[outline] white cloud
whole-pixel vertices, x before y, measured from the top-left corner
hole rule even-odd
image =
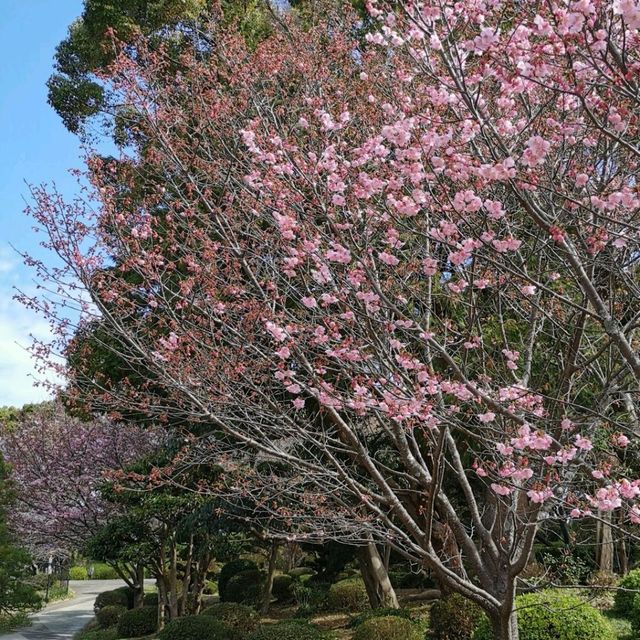
[[[12,286],[21,284],[22,269],[18,258],[8,250],[0,248],[0,406],[8,405],[21,406],[26,403],[37,402],[50,398],[50,392],[46,387],[36,386],[36,382],[48,378],[55,382],[55,377],[52,372],[47,375],[36,370],[36,363],[28,349],[32,342],[31,334],[40,340],[48,341],[51,337],[49,326],[43,318],[13,299],[15,292]]]

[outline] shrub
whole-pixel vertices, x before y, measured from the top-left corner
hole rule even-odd
[[[382,616],[380,617],[373,617],[365,621],[357,627],[351,640],[422,640],[424,634],[419,625],[407,618],[396,616]]]
[[[223,603],[226,599],[226,587],[231,578],[244,571],[253,570],[257,571],[258,567],[254,561],[239,559],[230,562],[224,565],[221,570],[218,579],[218,591],[220,598]]]
[[[226,585],[225,594],[225,601],[228,602],[250,604],[256,605],[261,600],[264,581],[264,575],[258,570],[248,570],[239,573],[233,576]]]
[[[202,615],[211,616],[222,622],[229,628],[240,634],[248,633],[256,629],[259,623],[259,615],[256,610],[247,605],[226,602],[228,603],[217,603],[208,607],[202,611]]]
[[[118,605],[128,608],[129,606],[129,597],[126,589],[120,588],[119,589],[102,592],[97,597],[94,603],[94,612],[97,612],[105,606]]]
[[[316,627],[310,624],[305,620],[288,620],[274,624],[263,625],[248,636],[247,640],[323,640],[326,636]]]
[[[633,632],[633,638],[640,638],[640,594],[635,594],[634,598],[632,602],[631,611],[627,615],[630,619]]]
[[[363,580],[359,578],[352,578],[337,582],[330,587],[328,595],[328,605],[331,610],[357,612],[365,610],[369,607],[369,601],[365,585]]]
[[[433,604],[430,613],[430,630],[433,640],[469,640],[473,637],[474,631],[483,614],[479,606],[459,594],[453,593]]]
[[[143,608],[134,609],[124,612],[120,619],[117,629],[120,637],[125,638],[134,638],[151,634],[155,632],[157,628],[157,621],[158,611],[156,607],[141,607]]]
[[[364,612],[353,618],[350,622],[349,627],[356,627],[362,624],[366,621],[373,618],[394,616],[411,620],[411,612],[406,609],[379,608]]]
[[[212,617],[206,616],[188,616],[171,620],[158,635],[158,640],[234,640],[233,632],[221,621]]]
[[[328,595],[331,585],[326,583],[313,583],[306,581],[304,582],[295,582],[292,586],[292,591],[294,599],[298,607],[298,615],[302,616],[309,615],[322,611],[327,607]],[[309,576],[302,576],[304,578]]]
[[[69,580],[88,580],[88,573],[86,567],[82,566],[74,566],[69,569]]]
[[[600,612],[576,596],[552,591],[537,592],[516,597],[519,636],[520,640],[614,640],[615,636],[608,622]],[[493,633],[488,618],[483,615],[474,636],[474,640],[493,640]]]
[[[206,580],[205,585],[203,593],[207,595],[214,595],[218,594],[218,586],[215,580]]]
[[[89,629],[83,630],[74,636],[74,640],[118,640],[119,636],[117,629],[113,628],[109,629]]]
[[[93,563],[94,571],[92,579],[97,580],[107,580],[118,579],[119,577],[117,573],[114,568],[104,563]]]
[[[272,589],[272,595],[281,603],[285,603],[293,601],[294,597],[293,590],[294,579],[288,575],[280,575],[274,577]]]
[[[151,607],[158,607],[159,601],[159,596],[157,592],[151,592],[149,593],[145,593],[143,599],[143,605]]]
[[[113,627],[117,625],[124,612],[128,609],[121,605],[107,605],[98,610],[96,614],[96,618],[99,625],[102,629]]]
[[[312,575],[316,574],[312,568],[308,567],[297,567],[290,570],[287,574],[295,578],[299,578],[303,576]]]
[[[631,571],[621,579],[618,584],[619,590],[617,590],[614,599],[614,610],[620,615],[625,617],[630,616],[633,608],[633,602],[637,592],[632,590],[640,590],[640,569],[636,569]]]

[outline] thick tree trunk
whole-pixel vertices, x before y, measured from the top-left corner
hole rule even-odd
[[[599,511],[598,514],[601,519],[597,523],[597,535],[596,560],[599,571],[613,572],[614,545],[611,522],[611,512],[603,512]]]
[[[136,576],[135,583],[133,586],[134,593],[134,597],[133,604],[134,608],[140,608],[144,606],[144,565],[140,564],[136,566],[135,571]]]
[[[262,613],[267,613],[270,606],[272,594],[272,590],[275,572],[279,546],[276,542],[272,542],[268,560],[267,578],[266,579],[262,597]]]
[[[371,542],[364,546],[358,548],[358,556],[361,572],[367,591],[371,607],[374,608],[399,608],[397,597],[389,578],[387,570],[375,544]]]
[[[506,609],[491,617],[491,621],[493,630],[493,636],[494,640],[518,640],[519,638],[516,614],[512,607],[511,611]]]

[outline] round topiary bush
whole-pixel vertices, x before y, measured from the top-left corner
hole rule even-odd
[[[349,624],[350,627],[356,627],[362,624],[366,621],[372,618],[394,616],[412,620],[411,612],[407,609],[378,608],[378,609],[369,610],[362,613],[352,619]]]
[[[537,593],[525,594],[516,598],[516,605],[519,635],[520,640],[615,640],[615,635],[607,620],[599,611],[576,596],[550,590]],[[472,640],[493,640],[494,635],[487,617],[483,615]]]
[[[264,575],[258,570],[248,570],[239,573],[233,576],[226,585],[225,594],[225,602],[249,604],[254,605],[260,602],[264,585]]]
[[[218,579],[218,592],[220,599],[222,602],[226,601],[226,587],[231,578],[244,571],[254,570],[257,571],[258,567],[254,561],[239,559],[230,562],[224,565],[221,570]]]
[[[118,605],[108,605],[97,611],[96,616],[97,621],[100,627],[104,629],[116,626],[122,616],[127,610],[126,606]]]
[[[420,626],[409,619],[397,616],[383,616],[381,617],[373,617],[365,621],[356,628],[352,640],[422,640],[424,635],[423,631]]]
[[[170,621],[158,635],[158,640],[235,640],[234,632],[226,626],[222,621],[209,616],[188,616],[179,618]]]
[[[226,602],[213,604],[202,611],[202,615],[211,616],[225,624],[229,628],[240,634],[244,633],[248,633],[254,630],[258,627],[260,617],[257,611],[251,607],[246,605]]]
[[[129,606],[129,598],[126,589],[119,588],[117,589],[103,592],[98,595],[94,603],[94,612],[97,613],[101,609],[107,606],[118,605],[128,608]]]
[[[156,607],[142,607],[124,612],[120,619],[117,627],[119,636],[123,638],[136,638],[142,636],[149,635],[155,632],[157,628],[158,611]]]
[[[636,569],[631,571],[622,578],[617,585],[618,589],[614,597],[614,611],[620,615],[627,617],[631,615],[635,595],[640,592],[640,569]]]
[[[295,578],[299,578],[303,576],[310,576],[315,574],[315,572],[312,568],[308,567],[297,567],[290,570],[287,574]]]
[[[74,566],[69,569],[69,580],[88,580],[88,573],[86,567],[82,566]]]
[[[247,640],[324,640],[325,634],[316,627],[310,624],[305,620],[290,620],[277,623],[263,625],[248,636]]]
[[[350,579],[338,581],[330,587],[328,597],[328,605],[331,610],[341,611],[359,612],[369,608],[369,601],[364,581],[360,578],[350,578]]]
[[[112,580],[120,578],[118,574],[114,568],[104,563],[96,563],[93,565],[94,569],[92,579],[97,580]]]
[[[288,575],[279,575],[274,577],[272,588],[272,594],[279,603],[287,603],[293,601],[294,597],[293,592],[294,579]]]
[[[474,631],[484,614],[478,605],[458,594],[453,593],[433,604],[430,613],[430,629],[432,640],[469,640],[473,637]]]

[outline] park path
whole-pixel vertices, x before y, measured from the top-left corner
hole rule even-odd
[[[0,633],[1,640],[68,640],[93,617],[93,604],[97,595],[102,592],[124,586],[124,582],[120,580],[93,580],[91,581],[70,581],[70,587],[75,593],[75,597],[69,600],[53,603],[32,616],[33,625],[7,634]]]

